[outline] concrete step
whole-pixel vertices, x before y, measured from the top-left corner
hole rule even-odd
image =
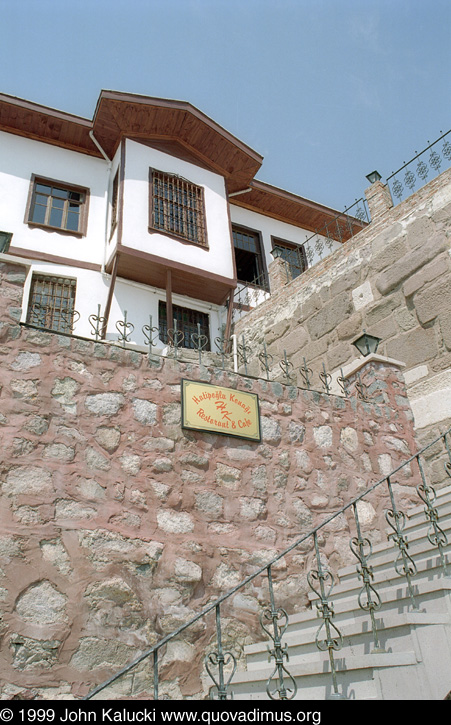
[[[440,627],[449,642],[448,648],[451,656],[451,616],[446,613],[439,613],[407,612],[400,614],[383,614],[379,612],[376,616],[376,624],[378,632],[380,648],[386,651],[395,651],[400,652],[413,648],[410,638],[412,630],[419,627]],[[375,650],[373,633],[370,620],[365,613],[361,616],[357,614],[354,618],[350,617],[340,622],[335,622],[342,636],[342,648],[337,653],[337,657],[341,657],[342,653],[348,656],[371,654]],[[318,650],[315,640],[316,634],[322,625],[322,620],[318,618],[311,623],[311,627],[298,631],[287,632],[282,639],[283,645],[288,647],[290,663],[305,662],[318,657]],[[268,646],[270,642],[269,637],[267,642],[260,642],[246,647],[247,669],[251,670],[263,667],[268,658]],[[320,636],[324,636],[324,628],[320,631]]]
[[[342,656],[338,653],[335,663],[339,693],[347,699],[380,699],[381,693],[375,671],[395,668],[408,669],[411,683],[410,689],[412,694],[422,690],[415,672],[417,657],[414,651],[395,653],[367,654],[363,656]],[[318,653],[317,657],[306,662],[287,663],[287,670],[295,680],[298,688],[295,700],[325,700],[334,693],[329,658],[327,653]],[[274,670],[274,666],[268,666],[257,669],[237,672],[231,686],[234,699],[267,700],[266,685]],[[291,686],[288,676],[285,680],[285,687]],[[275,688],[274,679],[271,689]]]

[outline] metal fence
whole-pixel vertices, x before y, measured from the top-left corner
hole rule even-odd
[[[386,182],[389,188],[393,198],[397,200],[396,203],[413,193],[449,167],[451,163],[451,130],[439,136],[436,141],[429,143],[425,149],[419,153],[415,152],[415,156],[387,178]]]

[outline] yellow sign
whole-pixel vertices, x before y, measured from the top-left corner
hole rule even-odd
[[[182,380],[182,427],[206,432],[217,433],[249,439],[259,442],[261,438],[258,395],[196,381]]]

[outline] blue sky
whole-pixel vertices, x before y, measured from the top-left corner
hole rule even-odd
[[[451,37],[451,3],[447,0],[76,0],[0,0],[0,91],[92,119],[101,88],[189,101],[265,157],[259,179],[340,210],[362,195],[367,183],[364,175],[377,168],[384,179],[451,126],[450,99]]]

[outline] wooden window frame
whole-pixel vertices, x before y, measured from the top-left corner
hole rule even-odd
[[[207,231],[205,201],[204,187],[190,181],[179,175],[151,168],[149,172],[149,192],[150,196],[149,211],[149,232],[163,234],[187,244],[191,244],[203,249],[209,249]],[[181,214],[178,219],[178,223],[183,227],[195,226],[197,239],[188,233],[184,234],[170,227],[166,222],[168,216],[163,210],[163,224],[156,223],[156,196],[154,190],[154,181],[159,176],[162,184],[167,183],[175,184],[177,193],[194,193],[196,200],[194,209],[184,205],[180,204]],[[187,221],[186,216],[194,210],[196,217],[194,221]],[[162,199],[163,206],[166,200]]]
[[[237,273],[237,280],[239,284],[250,285],[263,290],[269,291],[269,277],[266,262],[264,246],[261,232],[255,229],[238,224],[232,223],[232,230],[231,228],[233,253],[235,254],[234,232],[241,232],[248,236],[254,236],[258,247],[258,251],[256,254],[261,271],[258,277],[261,278],[263,283],[259,285],[253,285],[251,281],[241,280],[238,276],[238,270]]]
[[[271,250],[278,246],[289,250],[298,251],[302,262],[302,268],[298,276],[304,273],[308,268],[308,263],[307,256],[305,250],[304,245],[289,241],[282,238],[271,235]]]
[[[113,179],[111,197],[111,211],[110,238],[112,237],[117,227],[118,221],[119,197],[119,180],[120,168],[118,165],[115,175]]]
[[[40,228],[61,233],[67,235],[79,237],[87,236],[87,229],[90,193],[88,188],[39,175],[33,174],[31,178],[26,210],[25,217],[25,223],[32,227]],[[52,225],[46,222],[38,222],[32,220],[38,184],[62,189],[66,191],[78,193],[83,197],[79,205],[80,209],[79,218],[79,230],[68,229],[62,226],[58,226]],[[50,206],[47,206],[46,213],[46,219],[50,212]],[[54,198],[49,194],[48,199]]]
[[[74,278],[37,273],[33,273],[31,283],[27,309],[27,323],[38,328],[71,335],[74,322],[75,304],[77,280]],[[45,285],[42,290],[36,289],[39,284]],[[48,301],[41,305],[43,296]]]

